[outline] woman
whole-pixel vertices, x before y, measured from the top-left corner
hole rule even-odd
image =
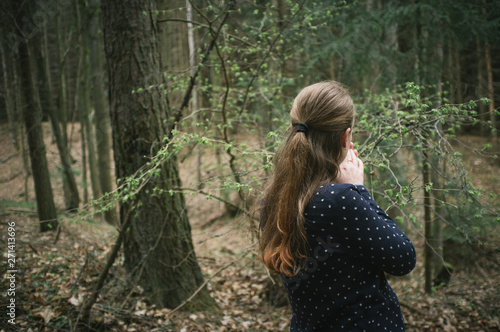
[[[293,311],[290,331],[404,331],[404,322],[397,297],[385,278],[384,272],[394,275],[404,275],[412,271],[416,262],[416,254],[412,243],[389,216],[373,201],[363,183],[363,164],[351,142],[355,111],[353,101],[345,89],[337,82],[321,82],[307,87],[298,94],[290,111],[291,125],[287,138],[274,158],[274,175],[263,200],[260,246],[262,260],[270,270],[280,273]]]

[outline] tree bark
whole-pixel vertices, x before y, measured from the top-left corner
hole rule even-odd
[[[443,222],[441,218],[443,212],[442,205],[445,198],[442,191],[443,187],[441,176],[436,172],[431,172],[431,180],[433,184],[433,188],[437,188],[438,190],[432,193],[434,205],[434,212],[435,216],[432,223],[432,247],[434,248],[433,255],[433,265],[434,277],[441,271],[444,266],[443,235]],[[434,104],[436,108],[441,107],[443,91],[442,82],[442,73],[444,62],[444,41],[442,37],[438,36],[437,41],[433,50],[433,62],[435,67],[432,71],[432,81],[436,86],[436,96]],[[437,153],[433,153],[432,160],[433,164],[440,169],[445,169],[444,164],[440,168],[441,158]],[[441,123],[436,125],[440,137],[444,137],[444,135]]]
[[[476,46],[477,68],[477,98],[484,98],[486,94],[484,89],[485,81],[483,71],[484,73],[484,59],[481,44],[479,37],[476,37]],[[488,131],[488,127],[483,124],[487,122],[488,114],[486,110],[486,105],[481,102],[480,101],[479,105],[479,115],[482,122],[481,127],[481,136],[487,136],[489,135]]]
[[[496,128],[495,105],[494,91],[493,82],[493,77],[491,61],[490,47],[489,43],[485,43],[485,47],[484,48],[486,65],[488,85],[488,98],[490,99],[489,110],[493,136],[496,144],[498,144],[497,140]]]
[[[186,37],[188,33],[187,25],[183,23],[163,23],[158,26],[158,36],[160,52],[161,71],[174,75],[178,75],[189,70],[190,63],[189,60],[189,54],[188,41]],[[159,18],[167,18],[180,17],[184,15],[186,0],[156,0],[156,6],[160,13]],[[171,104],[178,104],[182,103],[183,94],[179,91],[169,91],[168,95],[168,99]]]
[[[63,34],[61,26],[61,12],[59,12],[55,20],[56,24],[56,31],[57,35],[56,39],[56,50],[58,69],[58,99],[57,97],[58,105],[59,117],[61,124],[61,131],[64,144],[66,145],[68,144],[67,131],[67,108],[68,103],[67,94],[66,75],[65,66],[66,58],[62,56],[64,51],[60,41],[63,40]]]
[[[195,75],[196,68],[196,50],[195,46],[193,26],[191,22],[193,20],[192,9],[191,5],[190,0],[186,0],[186,5],[187,11],[186,17],[189,22],[187,23],[188,29],[188,38],[190,70],[190,75],[193,76]],[[201,171],[201,154],[200,147],[198,144],[195,148],[196,168],[197,187],[201,188],[202,184]],[[195,85],[192,92],[193,96],[191,106],[192,104],[192,112],[194,112],[193,120],[194,124],[194,129],[195,131],[197,126],[198,120],[198,90],[196,85]]]
[[[23,113],[27,134],[31,165],[35,188],[38,214],[40,222],[40,231],[43,232],[56,229],[58,225],[56,209],[54,203],[52,190],[46,157],[46,152],[43,137],[43,132],[41,123],[42,117],[42,112],[40,106],[36,101],[33,75],[29,49],[26,41],[21,43],[20,42],[18,51],[20,75],[22,86],[22,92],[25,103]],[[18,17],[24,17],[28,13],[24,11],[24,15],[18,14]]]
[[[106,102],[103,84],[103,77],[104,69],[102,65],[101,44],[99,37],[99,20],[98,11],[100,4],[100,0],[90,0],[88,10],[89,16],[90,58],[91,68],[92,98],[95,114],[96,146],[98,175],[102,193],[111,193],[113,189],[111,169],[111,160],[110,121],[108,108]],[[104,217],[107,222],[113,224],[118,224],[118,218],[115,206],[104,212]]]
[[[49,116],[56,142],[60,158],[62,169],[62,176],[66,211],[75,211],[78,209],[80,200],[78,189],[71,167],[72,162],[69,154],[67,146],[63,140],[59,122],[58,112],[53,105],[48,72],[42,51],[42,45],[39,34],[33,38],[33,51],[36,62],[38,82],[38,88],[42,110],[44,110]]]
[[[23,133],[24,125],[21,124],[21,135],[20,139],[21,143],[21,150],[23,162],[23,167],[25,172],[24,185],[24,197],[26,202],[30,201],[29,200],[29,192],[28,188],[29,178],[31,175],[31,168],[30,163],[29,152],[27,152],[26,141],[25,137]],[[16,103],[16,112],[21,119],[23,115],[22,97],[20,91],[22,91],[22,83],[20,78],[20,70],[18,62],[14,68],[14,82],[16,87],[19,92],[15,94]]]
[[[424,148],[422,161],[423,165],[422,170],[423,182],[424,204],[424,236],[425,240],[424,255],[424,264],[425,286],[425,292],[429,294],[432,290],[432,259],[433,255],[432,244],[432,227],[431,204],[431,189],[426,188],[430,183],[429,155],[428,154],[425,146]]]
[[[455,51],[455,62],[454,60],[456,67],[455,73],[456,75],[455,79],[456,89],[456,93],[457,99],[456,103],[460,103],[464,102],[463,93],[462,75],[461,73],[462,69],[461,62],[461,58],[459,49],[456,46]]]
[[[13,78],[13,74],[10,51],[1,42],[0,47],[1,54],[0,54],[3,73],[4,92],[5,104],[8,120],[8,127],[11,134],[11,139],[12,143],[17,152],[20,148],[19,141],[20,136],[19,133],[19,117],[16,111],[15,95],[14,91],[15,87],[15,82]]]
[[[109,95],[115,163],[117,178],[124,179],[132,175],[153,157],[162,146],[163,140],[173,127],[172,121],[173,111],[167,107],[163,89],[157,86],[163,82],[158,44],[158,31],[155,21],[155,3],[151,0],[104,0],[103,5],[103,18],[105,49],[109,79]],[[151,177],[148,183],[136,193],[139,203],[131,216],[132,220],[124,239],[125,267],[131,277],[138,280],[153,303],[160,307],[176,307],[191,295],[203,282],[201,271],[197,263],[191,238],[191,231],[187,216],[184,196],[180,193],[152,195],[154,188],[161,189],[167,192],[171,188],[181,187],[176,156],[172,154],[160,167],[160,172],[157,176]],[[120,218],[123,223],[130,201],[120,201]],[[207,290],[203,290],[198,296],[198,304],[211,303]],[[145,88],[143,92],[130,93],[138,88]]]
[[[79,91],[81,91],[80,85],[81,81],[80,78],[82,74],[83,62],[83,56],[81,50],[78,55],[77,72],[77,78],[75,84],[75,91],[78,93],[75,93],[74,98],[75,111],[78,115],[80,124],[81,155],[82,161],[82,179],[81,179],[83,190],[83,203],[85,206],[88,202],[88,192],[87,169],[87,146],[85,137],[86,129],[85,131],[86,122],[83,115],[83,110],[84,106],[81,100]]]
[[[50,59],[48,33],[48,23],[45,22],[42,28],[43,30],[43,36],[42,40],[43,46],[43,50],[39,48],[33,51],[41,54],[42,60],[44,64],[46,75],[46,80],[45,84],[47,85],[46,89],[51,97],[52,99],[53,93],[52,88],[53,88],[51,75],[50,64]],[[57,140],[55,132],[54,132],[56,124],[52,122],[55,120],[49,113],[49,121],[51,122],[52,136],[52,142],[57,144]],[[63,184],[65,199],[66,200],[68,190],[68,187],[64,179],[64,174],[63,177]],[[35,58],[37,58],[37,66],[39,69],[40,65],[38,63],[38,54],[35,54]],[[49,102],[54,105],[53,99]],[[58,113],[55,119],[59,119]],[[57,122],[57,126],[59,126],[59,122]],[[40,93],[43,91],[39,91]]]
[[[91,110],[90,93],[90,73],[89,44],[88,31],[84,30],[80,37],[80,41],[82,62],[81,75],[76,79],[80,79],[79,91],[75,91],[75,94],[79,94],[79,103],[81,115],[84,122],[85,133],[86,143],[88,154],[88,165],[90,172],[90,176],[92,191],[92,198],[97,199],[101,197],[102,193],[99,178],[99,172],[97,166],[97,158],[94,135],[93,117],[94,115]],[[82,26],[82,22],[86,21],[87,12],[84,4],[75,3],[75,13],[77,18],[78,26]]]
[[[494,141],[494,147],[498,152],[498,145],[496,127],[495,104],[495,99],[493,83],[493,79],[491,53],[491,47],[488,40],[484,45],[484,51],[486,67],[488,93],[488,97],[490,100],[489,108],[490,118],[492,129],[492,134]],[[482,6],[481,10],[484,17],[488,16],[487,15],[487,10],[485,6]],[[486,0],[482,0],[483,4],[486,4]]]

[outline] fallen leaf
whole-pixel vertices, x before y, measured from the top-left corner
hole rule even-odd
[[[49,323],[52,319],[58,316],[60,314],[56,314],[50,307],[46,307],[34,313],[34,317],[38,317],[43,319],[45,323],[45,324]]]
[[[78,306],[80,303],[78,299],[79,298],[74,297],[76,296],[74,295],[67,301],[71,304],[75,306]]]

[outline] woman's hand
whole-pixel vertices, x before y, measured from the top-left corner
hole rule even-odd
[[[364,166],[362,161],[358,157],[358,151],[353,149],[353,145],[351,142],[351,145],[344,160],[340,165],[339,174],[337,178],[337,183],[362,184],[364,180]]]

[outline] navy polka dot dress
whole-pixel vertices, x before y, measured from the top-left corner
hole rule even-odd
[[[401,276],[412,271],[416,263],[416,255],[413,244],[394,222],[373,200],[364,186],[348,184],[332,184],[320,187],[309,203],[305,211],[306,227],[310,249],[309,256],[303,262],[303,267],[295,277],[281,276],[293,311],[291,323],[291,331],[405,331],[404,322],[397,297],[385,278],[384,271],[392,275]]]

